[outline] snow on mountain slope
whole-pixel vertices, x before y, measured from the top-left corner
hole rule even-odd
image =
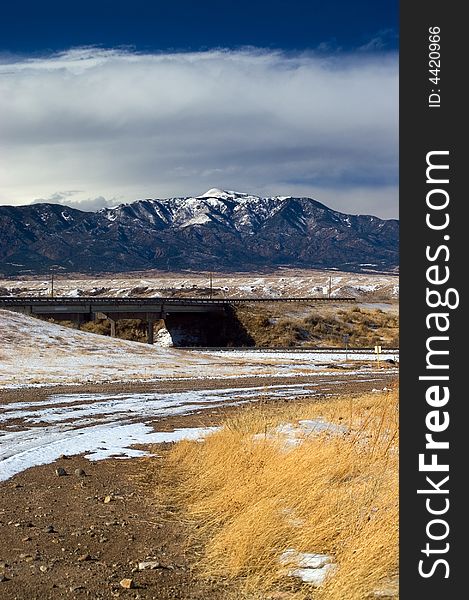
[[[128,204],[123,204],[113,209],[103,209],[99,212],[111,221],[119,220],[143,220],[162,227],[175,228],[183,228],[213,222],[246,234],[253,234],[261,227],[264,222],[275,215],[282,207],[287,197],[273,197],[263,198],[249,194],[212,188],[202,195],[195,197],[174,198],[153,200],[143,200]]]
[[[0,206],[0,273],[11,274],[23,271],[44,272],[52,265],[58,265],[67,271],[121,271],[141,269],[210,269],[247,270],[285,266],[300,268],[336,268],[355,271],[365,270],[361,265],[374,264],[379,271],[390,271],[398,266],[398,221],[384,220],[368,215],[349,215],[335,211],[311,198],[284,196],[261,197],[245,193],[212,188],[200,196],[141,200],[89,213],[55,204],[40,204],[16,207]]]

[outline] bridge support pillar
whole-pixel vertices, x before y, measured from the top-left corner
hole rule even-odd
[[[110,328],[111,326],[110,333],[111,337],[114,338],[116,337],[116,321],[113,319],[108,318],[108,319],[110,323]]]
[[[150,317],[147,321],[147,343],[150,344],[154,344],[154,322]]]

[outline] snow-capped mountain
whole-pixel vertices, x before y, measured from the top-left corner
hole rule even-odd
[[[290,266],[352,270],[370,269],[385,270],[396,268],[398,264],[398,221],[381,219],[366,215],[349,215],[332,210],[314,199],[285,196],[264,197],[214,188],[199,196],[179,198],[141,200],[90,213],[55,204],[38,204],[16,207],[0,206],[0,273],[17,274],[25,271],[44,272],[52,265],[59,265],[69,271],[103,271],[116,272],[137,269],[207,269],[246,270],[265,267]]]

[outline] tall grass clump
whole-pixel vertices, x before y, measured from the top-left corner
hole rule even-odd
[[[245,409],[226,421],[221,430],[207,437],[204,443],[182,441],[173,448],[169,459],[179,478],[179,500],[189,520],[195,525],[195,543],[201,547],[200,569],[206,576],[232,579],[233,588],[251,598],[270,598],[272,593],[288,592],[288,597],[297,599],[358,600],[375,597],[386,582],[395,577],[397,572],[398,532],[398,406],[397,391],[326,401],[291,403]],[[337,567],[320,587],[314,588],[287,574],[279,561],[281,554],[289,548],[302,552],[328,554]],[[279,432],[278,425],[318,418],[342,427],[308,435],[294,446]]]

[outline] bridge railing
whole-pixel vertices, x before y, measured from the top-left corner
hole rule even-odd
[[[52,298],[48,297],[0,297],[0,307],[11,306],[44,305],[89,305],[112,304],[126,306],[143,306],[159,304],[174,305],[227,305],[251,303],[276,303],[287,302],[291,303],[298,302],[304,303],[313,302],[355,302],[356,298],[350,297],[299,297],[277,298],[215,298],[210,299],[206,298],[183,298],[169,297],[141,298],[98,297],[56,297]]]

